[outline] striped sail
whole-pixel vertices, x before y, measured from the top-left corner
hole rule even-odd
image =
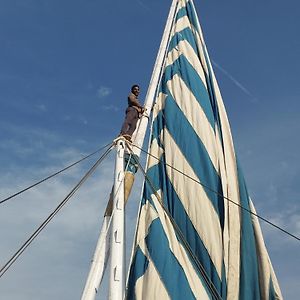
[[[178,0],[166,57],[163,66],[163,72],[153,110],[153,119],[146,180],[140,209],[133,253],[128,278],[126,295],[127,299],[264,299],[282,299],[281,292],[265,247],[257,218],[230,201],[232,201],[255,213],[254,207],[249,197],[242,173],[235,154],[228,120],[220,92],[210,62],[194,6],[192,1]]]

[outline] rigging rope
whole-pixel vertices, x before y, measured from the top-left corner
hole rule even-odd
[[[0,279],[12,265],[33,241],[41,232],[46,226],[63,207],[87,179],[95,170],[108,154],[111,150],[113,146],[113,144],[110,145],[110,146],[103,154],[87,172],[82,178],[79,182],[71,191],[54,210],[47,218],[36,230],[23,244],[15,253],[0,270]]]
[[[136,145],[132,144],[132,146],[137,148],[141,150],[141,151],[157,160],[160,164],[164,164],[165,166],[170,167],[170,168],[184,176],[198,184],[202,186],[206,189],[225,199],[229,202],[237,206],[263,221],[268,224],[288,235],[293,238],[299,241],[300,241],[300,237],[297,236],[293,234],[279,226],[274,223],[244,207],[240,204],[221,194],[217,191],[214,190],[210,187],[204,184],[197,179],[194,178],[186,174],[182,171],[165,162],[163,162],[157,157],[140,147]]]
[[[143,174],[145,178],[149,184],[152,190],[160,205],[170,220],[175,231],[178,235],[184,246],[198,268],[199,271],[203,277],[206,283],[210,290],[213,297],[218,300],[222,300],[222,298],[211,279],[210,278],[206,272],[205,268],[203,266],[196,255],[194,253],[190,246],[181,230],[173,217],[165,206],[160,196],[155,189],[154,184],[153,186],[152,182],[146,173],[146,172],[139,162],[138,160],[137,163]],[[128,149],[133,153],[132,149],[127,145]]]
[[[2,204],[7,201],[15,197],[32,188],[46,181],[51,178],[52,178],[61,173],[74,166],[83,161],[87,159],[104,149],[110,145],[112,144],[110,143],[104,146],[103,146],[97,150],[92,153],[73,163],[58,171],[31,185],[6,198],[0,201],[0,204]]]

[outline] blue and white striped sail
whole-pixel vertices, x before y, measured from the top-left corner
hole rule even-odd
[[[127,299],[246,299],[282,299],[281,292],[265,247],[257,218],[228,200],[228,199],[254,212],[254,207],[249,197],[242,173],[236,158],[229,125],[222,99],[211,65],[193,3],[192,1],[178,0],[177,7],[166,58],[163,67],[163,74],[158,89],[158,95],[153,110],[153,118],[151,140],[147,169],[147,176],[139,215],[133,255],[130,267],[127,288]]]

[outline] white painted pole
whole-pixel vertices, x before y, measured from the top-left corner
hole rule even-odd
[[[90,271],[86,283],[85,287],[82,294],[81,300],[94,300],[98,291],[98,289],[103,277],[104,271],[106,267],[107,258],[109,254],[110,233],[108,232],[109,228],[110,218],[109,216],[104,216],[102,227],[93,258],[91,264]]]
[[[124,161],[125,141],[121,139],[117,141],[117,151],[115,167],[115,174],[113,198],[113,211],[112,216],[111,239],[111,252],[110,269],[109,292],[109,300],[123,300],[125,289],[125,240],[124,242],[125,234],[124,191]]]

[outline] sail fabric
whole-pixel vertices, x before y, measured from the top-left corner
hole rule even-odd
[[[240,208],[239,205],[255,213],[255,209],[249,197],[243,175],[236,157],[228,120],[222,99],[212,68],[194,6],[192,1],[178,0],[161,80],[157,89],[157,96],[153,110],[153,119],[147,167],[147,173],[139,215],[132,258],[129,271],[126,294],[126,299],[239,299],[243,300],[272,299],[282,299],[281,292],[266,249],[257,217]]]

